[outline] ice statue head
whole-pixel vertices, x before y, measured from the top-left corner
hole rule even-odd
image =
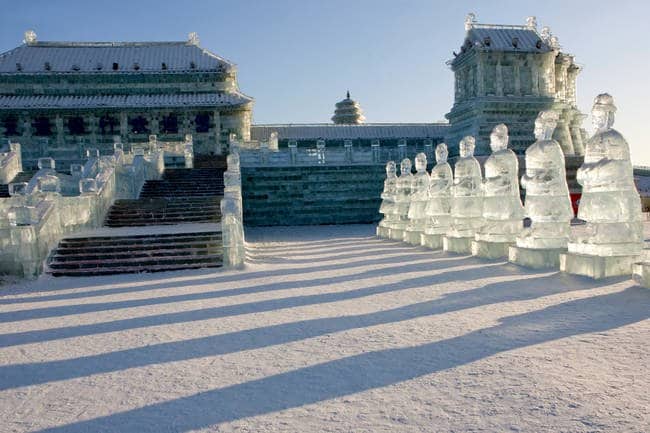
[[[396,177],[396,165],[394,161],[388,161],[385,168],[387,177],[392,178]]]
[[[425,153],[418,153],[415,158],[415,163],[416,171],[419,172],[426,171],[427,163],[427,157]]]
[[[436,161],[438,163],[446,163],[447,161],[448,155],[448,151],[447,146],[445,143],[441,143],[439,144],[438,144],[435,151]]]
[[[534,133],[535,138],[539,141],[546,140],[551,140],[553,133],[556,128],[559,117],[558,113],[553,110],[546,110],[540,112],[535,120]]]
[[[460,157],[464,158],[467,157],[471,157],[474,155],[475,143],[475,138],[472,136],[466,136],[460,141],[459,148]]]
[[[401,161],[400,168],[400,175],[406,175],[411,173],[412,164],[410,159],[406,158]]]
[[[595,99],[592,111],[592,124],[597,131],[603,131],[609,129],[613,126],[615,118],[615,113],[617,109],[614,103],[613,97],[606,93],[598,95]]]
[[[497,124],[493,129],[490,136],[490,146],[493,152],[504,150],[507,148],[509,139],[508,134],[508,127],[504,124]]]

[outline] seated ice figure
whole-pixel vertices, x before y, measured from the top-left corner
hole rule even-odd
[[[413,176],[411,172],[411,163],[410,159],[406,158],[401,161],[400,168],[400,174],[397,180],[396,185],[395,204],[393,212],[394,223],[390,230],[390,239],[403,241],[403,235],[408,223],[408,213],[410,205],[410,195]]]
[[[425,234],[444,234],[448,231],[451,221],[451,198],[453,179],[453,175],[451,167],[447,160],[448,154],[448,150],[445,143],[439,143],[435,150],[436,164],[431,171],[429,187],[429,198],[425,212],[427,216],[427,223],[425,227]]]
[[[628,143],[619,132],[612,128],[616,109],[612,96],[605,93],[596,97],[592,111],[592,121],[596,132],[586,145],[584,162],[577,173],[577,179],[583,188],[577,217],[587,221],[584,232],[570,239],[568,246],[569,253],[573,253],[605,257],[635,255],[640,253],[643,245],[643,228],[640,198],[634,183]]]
[[[394,220],[395,199],[397,184],[396,165],[394,161],[388,161],[385,168],[386,172],[386,178],[384,182],[384,188],[381,196],[382,200],[379,211],[384,216],[377,226],[377,236],[387,238],[389,234],[389,230]]]
[[[474,237],[476,231],[483,224],[482,211],[483,206],[481,169],[479,163],[474,156],[475,140],[473,136],[466,136],[461,141],[459,147],[460,157],[455,165],[454,180],[452,191],[451,215],[452,219],[451,227],[448,233],[449,237]]]
[[[514,152],[507,148],[509,139],[508,130],[505,124],[500,124],[494,127],[490,136],[490,145],[492,153],[485,162],[484,166],[485,174],[485,179],[483,183],[483,212],[484,224],[476,235],[476,241],[499,242],[514,242],[516,237],[523,228],[523,208],[520,198],[518,179],[518,159]]]
[[[570,229],[570,224],[573,214],[566,178],[564,154],[558,142],[551,138],[556,127],[559,116],[555,110],[541,111],[535,122],[534,134],[537,141],[530,146],[525,152],[526,172],[521,181],[522,187],[526,189],[525,210],[525,216],[531,219],[531,226],[525,229],[516,239],[517,247],[537,249],[557,249],[566,248]]]
[[[408,213],[408,223],[404,237],[404,241],[416,245],[420,245],[420,236],[424,231],[426,224],[426,208],[428,200],[429,181],[430,183],[429,175],[426,170],[427,164],[427,156],[423,153],[418,153],[415,159],[416,173],[412,178],[410,198],[410,203]]]

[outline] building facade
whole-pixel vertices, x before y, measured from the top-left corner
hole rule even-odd
[[[26,32],[24,44],[0,55],[0,136],[20,142],[23,150],[23,161],[26,166],[35,165],[38,157],[49,156],[64,164],[74,162],[84,157],[86,148],[97,148],[102,153],[111,153],[117,136],[125,146],[146,141],[151,133],[166,141],[179,141],[187,134],[192,134],[196,153],[224,153],[230,133],[249,141],[253,99],[239,92],[236,65],[200,47],[197,34],[190,34],[187,41],[175,42],[39,42],[33,32]]]
[[[535,117],[542,110],[553,109],[559,111],[560,119],[554,137],[560,144],[566,155],[583,155],[585,132],[581,127],[584,116],[576,107],[576,80],[580,69],[572,55],[562,52],[557,37],[552,35],[547,27],[538,32],[535,17],[529,17],[525,26],[478,24],[474,14],[469,14],[465,22],[466,36],[459,53],[454,52],[454,58],[448,62],[455,76],[454,106],[446,116],[450,122],[450,127],[445,139],[453,155],[457,153],[458,143],[463,136],[472,135],[476,137],[478,154],[489,154],[489,135],[495,124],[504,123],[509,127],[511,148],[520,155],[534,140],[533,130]]]

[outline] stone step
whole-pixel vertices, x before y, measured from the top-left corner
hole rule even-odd
[[[150,272],[222,266],[223,249],[220,232],[208,232],[148,234],[137,235],[64,238],[49,256],[47,271],[54,276],[64,276],[102,275],[118,273]]]
[[[134,244],[159,243],[177,242],[190,241],[194,239],[221,239],[221,232],[208,232],[171,233],[157,234],[146,234],[136,235],[114,236],[101,236],[81,237],[65,238],[60,241],[60,244],[79,245],[115,245],[116,243],[127,244],[125,243]]]
[[[174,264],[167,264],[149,265],[145,267],[137,265],[108,268],[99,267],[95,268],[69,269],[57,270],[52,269],[47,272],[56,277],[67,276],[73,277],[92,276],[97,276],[130,273],[155,272],[174,271],[183,270],[207,268],[219,267],[223,266],[222,260],[199,263],[188,263],[180,265]]]
[[[220,218],[196,217],[189,218],[155,218],[147,219],[143,218],[128,220],[127,219],[121,220],[107,220],[105,227],[133,227],[157,225],[174,225],[186,223],[215,223],[220,222]]]

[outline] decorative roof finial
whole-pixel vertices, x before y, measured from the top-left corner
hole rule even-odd
[[[476,14],[471,12],[469,13],[468,13],[465,19],[465,30],[468,31],[472,29],[473,25],[477,23]]]
[[[526,25],[529,29],[534,30],[538,29],[537,28],[537,20],[535,16],[530,16],[526,18]]]
[[[551,31],[549,26],[544,26],[541,30],[541,31],[540,35],[543,41],[548,42],[550,39],[551,35]]]
[[[188,43],[192,45],[199,45],[200,41],[199,37],[197,32],[190,32],[188,35]]]
[[[29,45],[33,44],[37,42],[37,36],[34,30],[27,30],[24,34],[24,40],[23,42]]]
[[[349,89],[346,94],[346,98],[349,99],[350,99],[350,94]]]

